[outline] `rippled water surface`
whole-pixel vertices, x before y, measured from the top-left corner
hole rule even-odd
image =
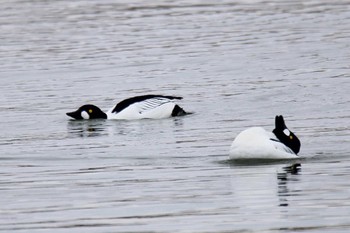
[[[349,232],[350,228],[350,106],[350,2],[345,0],[267,1],[258,0],[222,1],[113,1],[109,0],[97,1],[52,1],[4,0],[0,5],[0,120],[1,124],[0,145],[0,231],[7,232],[338,232]],[[228,161],[228,150],[235,136],[242,130],[251,126],[262,126],[272,131],[276,114],[283,114],[290,129],[298,135],[302,143],[299,161],[290,161],[235,163]],[[72,121],[64,114],[86,103],[93,103],[106,110],[124,98],[149,93],[184,96],[179,105],[195,114],[186,117],[160,120],[122,121]]]

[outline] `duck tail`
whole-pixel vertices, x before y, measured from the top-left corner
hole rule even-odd
[[[187,115],[187,112],[183,109],[177,105],[176,104],[172,112],[171,116],[173,117],[178,116],[182,116]]]

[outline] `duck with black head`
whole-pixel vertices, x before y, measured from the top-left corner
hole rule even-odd
[[[188,114],[178,105],[173,101],[182,99],[182,97],[171,96],[157,95],[143,95],[141,96],[137,96],[123,100],[106,112],[104,112],[98,107],[94,105],[90,104],[84,105],[79,108],[75,111],[66,113],[66,114],[74,119],[78,120],[97,119],[108,119],[125,120],[148,119],[159,119],[171,117],[182,116]]]

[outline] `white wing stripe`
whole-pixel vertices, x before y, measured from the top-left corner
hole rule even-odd
[[[164,103],[161,102],[157,103],[149,103],[145,102],[147,103],[142,103],[138,104],[141,106],[139,107],[151,108],[156,107]]]
[[[157,98],[148,99],[141,102],[140,102],[133,104],[136,107],[140,113],[154,109],[164,104],[168,103],[173,102],[172,100],[165,98],[155,97]]]

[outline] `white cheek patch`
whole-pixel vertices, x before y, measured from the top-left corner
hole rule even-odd
[[[290,131],[288,129],[284,129],[283,132],[286,136],[290,136]]]
[[[89,114],[85,111],[82,111],[81,113],[81,117],[84,119],[89,119],[90,118]]]

